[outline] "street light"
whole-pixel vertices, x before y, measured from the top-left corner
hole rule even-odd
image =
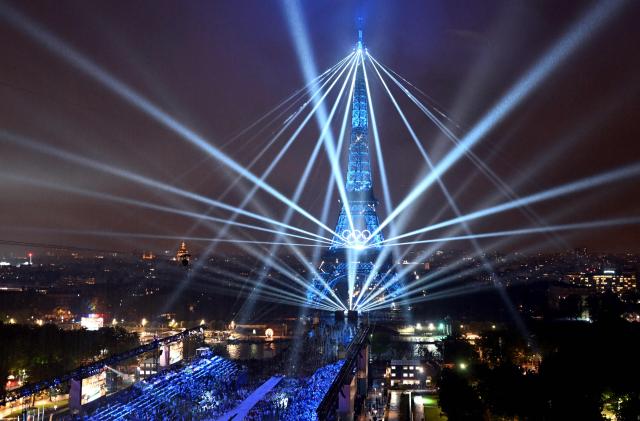
[[[466,370],[467,366],[467,364],[465,363],[461,363],[460,362],[459,367],[462,370]]]
[[[148,323],[147,319],[146,318],[142,318],[141,322],[141,326],[144,328]]]

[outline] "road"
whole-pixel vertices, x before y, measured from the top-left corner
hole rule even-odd
[[[401,396],[403,392],[396,390],[391,390],[390,393],[388,414],[386,419],[389,421],[398,421],[400,418],[400,412],[399,414]]]

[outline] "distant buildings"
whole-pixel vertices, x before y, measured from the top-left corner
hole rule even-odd
[[[635,273],[618,273],[613,269],[604,269],[601,273],[595,274],[591,274],[582,272],[575,274],[568,274],[567,279],[571,284],[585,287],[593,289],[600,293],[610,290],[617,294],[629,293],[636,291],[637,285],[637,277]]]
[[[190,255],[186,246],[186,245],[185,241],[181,242],[180,246],[176,254],[176,261],[181,263],[186,266],[189,263],[191,255]]]
[[[407,386],[416,388],[429,387],[432,382],[432,378],[428,374],[426,364],[418,360],[404,360],[391,360],[388,372],[389,378],[389,385],[392,387]]]

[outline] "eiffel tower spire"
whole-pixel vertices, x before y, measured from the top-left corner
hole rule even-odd
[[[346,183],[347,198],[349,203],[344,203],[338,218],[335,231],[340,236],[334,236],[331,247],[332,250],[343,249],[353,249],[380,248],[380,242],[384,239],[381,232],[370,238],[372,234],[379,227],[379,221],[376,211],[377,201],[374,196],[373,189],[368,130],[368,99],[363,67],[365,60],[362,29],[358,29],[357,54],[361,55],[362,60],[356,71],[356,77],[352,102],[351,127]],[[352,227],[347,210],[347,205],[351,213]]]
[[[319,303],[322,296],[337,295],[350,310],[354,310],[354,300],[363,293],[365,288],[370,291],[385,287],[385,299],[394,298],[401,290],[403,282],[398,278],[389,255],[378,261],[382,247],[381,243],[384,238],[382,232],[378,232],[379,220],[376,210],[377,202],[374,195],[368,131],[369,113],[369,101],[364,66],[367,57],[360,26],[356,47],[358,64],[351,107],[351,128],[348,152],[348,163],[345,183],[347,203],[343,203],[338,219],[332,242],[318,267],[319,273],[311,279],[311,287],[307,292],[308,302]]]

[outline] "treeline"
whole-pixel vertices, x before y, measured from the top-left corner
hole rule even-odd
[[[60,375],[92,361],[133,348],[139,345],[139,339],[137,334],[131,333],[120,327],[107,327],[96,331],[78,330],[63,330],[52,324],[47,324],[40,326],[4,324],[0,322],[0,392],[4,392],[8,375],[12,374],[18,376],[26,372],[26,382],[36,382]]]
[[[452,369],[444,369],[439,382],[441,406],[451,420],[579,420],[583,421],[604,420],[603,411],[616,415],[619,421],[637,420],[640,415],[640,366],[637,359],[640,354],[640,324],[627,322],[621,319],[603,319],[595,323],[577,322],[538,322],[528,325],[529,332],[493,332],[486,335],[479,347],[483,358],[460,339],[452,339],[448,349],[448,359],[452,362],[458,360],[467,362],[464,370],[458,364]],[[522,359],[523,353],[541,355],[542,359],[538,372],[524,372],[516,363]]]

